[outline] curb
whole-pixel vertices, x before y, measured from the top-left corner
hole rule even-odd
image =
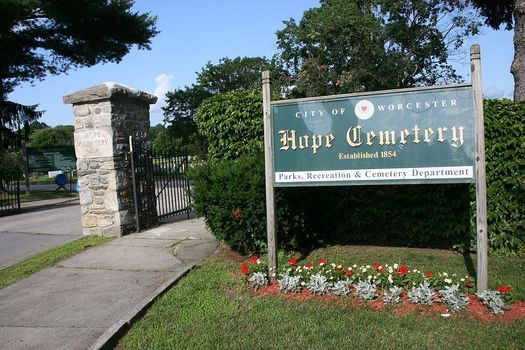
[[[116,322],[95,341],[89,348],[89,350],[100,350],[113,349],[121,338],[134,322],[144,314],[154,301],[195,267],[195,264],[185,265],[185,266],[148,296],[141,301],[129,312],[121,319]]]
[[[61,199],[55,199],[41,200],[21,203],[21,212],[26,212],[40,209],[40,208],[53,206],[71,202],[79,200],[79,198],[65,198]]]

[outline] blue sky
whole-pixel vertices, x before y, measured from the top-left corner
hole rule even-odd
[[[293,17],[299,20],[306,9],[318,6],[318,0],[268,0],[262,1],[228,0],[217,1],[207,0],[160,0],[156,1],[138,0],[133,8],[140,12],[148,12],[159,17],[157,27],[162,32],[153,39],[150,52],[133,49],[119,64],[107,64],[71,71],[67,75],[49,76],[43,81],[22,84],[8,97],[12,100],[24,104],[39,104],[39,108],[46,111],[41,120],[49,125],[72,124],[74,119],[71,106],[62,104],[63,96],[106,81],[111,81],[156,94],[159,98],[159,103],[151,108],[151,125],[162,122],[162,113],[160,109],[165,92],[194,82],[196,73],[209,61],[216,63],[221,57],[254,56],[271,56],[277,51],[275,31],[283,28],[282,21]],[[481,35],[469,42],[463,49],[462,63],[457,63],[456,67],[466,81],[470,80],[468,45],[479,42],[482,52],[483,82],[485,96],[491,98],[512,96],[513,80],[510,70],[513,54],[512,32],[492,30],[484,27]]]

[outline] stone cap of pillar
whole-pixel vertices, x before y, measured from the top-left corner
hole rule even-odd
[[[128,87],[124,85],[112,82],[105,82],[62,97],[65,104],[78,104],[102,100],[107,100],[116,97],[122,97],[142,101],[149,104],[153,104],[157,102],[157,97],[151,94]]]

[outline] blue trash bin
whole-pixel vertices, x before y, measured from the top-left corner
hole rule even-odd
[[[68,190],[64,187],[67,183],[67,176],[64,174],[57,174],[55,178],[55,184],[58,186],[56,190],[57,191],[61,188],[62,188],[67,191]]]

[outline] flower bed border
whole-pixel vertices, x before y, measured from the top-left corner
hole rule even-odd
[[[290,259],[287,266],[281,267],[281,271],[273,276],[278,278],[279,285],[268,285],[267,264],[263,263],[256,255],[241,264],[241,272],[245,277],[245,282],[249,283],[256,291],[262,288],[274,290],[278,288],[280,293],[289,294],[299,294],[304,297],[305,291],[313,296],[318,295],[330,299],[347,296],[351,296],[356,300],[367,303],[390,304],[394,307],[423,304],[430,308],[434,305],[440,305],[441,314],[449,316],[453,313],[460,312],[464,309],[468,310],[469,305],[477,305],[475,314],[486,314],[503,315],[513,302],[512,287],[503,285],[493,292],[489,290],[474,294],[474,278],[468,275],[460,276],[446,272],[421,271],[417,269],[409,269],[405,261],[389,265],[376,263],[372,265],[340,264],[330,263],[325,259],[320,259],[315,265],[311,262],[300,265],[296,256]],[[523,316],[517,318],[525,317],[525,308],[521,309],[525,303],[517,302],[512,305],[517,307]],[[476,303],[482,303],[482,309]]]

